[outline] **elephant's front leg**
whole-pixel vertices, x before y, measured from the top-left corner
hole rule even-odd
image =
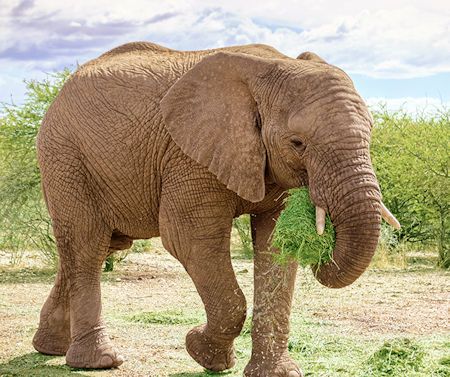
[[[286,265],[282,266],[274,262],[273,253],[277,251],[269,245],[270,236],[274,228],[279,212],[252,215],[251,222],[254,250],[254,302],[252,336],[253,346],[251,359],[245,370],[244,375],[248,377],[298,377],[302,375],[298,366],[288,355],[289,318],[297,268],[297,262],[290,262]]]
[[[233,206],[223,195],[213,194],[212,198],[203,194],[198,203],[188,203],[183,196],[172,195],[164,193],[162,199],[160,213],[160,227],[163,244],[183,265],[192,279],[200,295],[205,307],[207,318],[207,323],[193,328],[186,336],[186,348],[191,357],[202,366],[213,371],[220,371],[234,367],[236,360],[233,343],[235,338],[239,335],[246,317],[246,301],[236,279],[231,262],[230,253],[230,234],[232,223]],[[190,188],[186,187],[183,191],[188,198]],[[202,204],[201,200],[208,200],[206,204]]]

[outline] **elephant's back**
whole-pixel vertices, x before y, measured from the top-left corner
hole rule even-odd
[[[119,75],[122,73],[128,74],[135,73],[144,73],[151,76],[163,78],[166,81],[171,84],[206,56],[219,52],[242,53],[269,59],[292,59],[270,46],[262,44],[257,44],[239,45],[205,50],[185,51],[171,49],[151,42],[132,42],[117,47],[82,65],[77,71],[77,76],[84,76],[103,75],[106,73]]]
[[[127,43],[114,48],[100,55],[98,59],[104,59],[124,54],[150,54],[161,54],[166,56],[171,55],[176,56],[180,59],[180,55],[189,55],[187,56],[197,55],[200,57],[220,51],[225,52],[223,51],[248,54],[265,58],[274,58],[278,59],[289,58],[271,46],[263,44],[255,44],[239,45],[203,50],[176,50],[155,43],[143,41]]]
[[[137,42],[132,42],[121,45],[110,50],[100,56],[100,58],[105,57],[114,56],[119,54],[123,54],[133,52],[149,52],[158,53],[171,52],[175,52],[175,50],[159,45],[155,43],[143,41],[139,41]]]

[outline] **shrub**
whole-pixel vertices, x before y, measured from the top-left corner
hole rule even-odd
[[[240,241],[241,245],[241,251],[243,255],[247,258],[253,257],[253,248],[251,231],[250,222],[250,215],[243,215],[233,220],[233,226],[236,230],[239,236]]]
[[[444,267],[450,267],[450,227],[448,214],[450,202],[450,182],[449,178],[450,154],[450,111],[436,112],[433,116],[413,118],[405,113],[389,113],[385,111],[374,112],[375,124],[373,132],[371,148],[373,162],[383,194],[384,201],[402,224],[402,228],[398,234],[400,239],[425,245],[430,244],[437,246],[439,254],[439,264]]]
[[[12,262],[25,249],[35,249],[40,251],[47,262],[54,264],[56,260],[55,243],[51,233],[51,224],[42,198],[40,184],[40,176],[36,158],[36,148],[35,144],[37,133],[43,117],[49,106],[70,74],[68,70],[53,75],[40,82],[36,81],[27,82],[27,89],[25,101],[22,105],[3,105],[3,113],[0,120],[0,248],[11,252]]]

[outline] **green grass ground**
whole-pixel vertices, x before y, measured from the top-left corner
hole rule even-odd
[[[293,309],[291,336],[289,347],[292,357],[298,361],[306,376],[353,376],[358,377],[383,376],[413,377],[450,376],[450,327],[449,323],[450,295],[449,273],[431,268],[417,267],[410,270],[371,270],[350,287],[339,290],[326,289],[315,282],[309,270],[299,270]],[[190,358],[184,348],[184,336],[193,325],[203,322],[205,318],[201,302],[192,283],[182,267],[168,254],[160,251],[144,254],[133,254],[113,273],[103,276],[103,301],[104,315],[114,342],[127,360],[118,370],[86,371],[74,370],[64,365],[64,358],[43,356],[33,350],[31,340],[37,325],[40,308],[52,285],[52,271],[31,266],[25,268],[0,265],[0,376],[147,376],[196,377],[213,375],[205,371]],[[243,332],[236,342],[238,365],[222,376],[241,376],[251,352],[250,326],[247,322]],[[252,300],[252,261],[235,258],[234,264],[238,279],[247,297],[250,309]]]

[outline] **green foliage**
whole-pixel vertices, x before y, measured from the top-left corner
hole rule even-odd
[[[49,77],[41,82],[33,81],[27,82],[27,92],[25,102],[21,105],[13,105],[4,104],[0,121],[0,249],[11,251],[12,259],[20,257],[20,251],[26,249],[33,248],[41,251],[46,260],[53,264],[56,260],[55,243],[51,233],[50,221],[41,194],[39,169],[37,165],[35,144],[37,133],[46,110],[52,102],[71,73],[66,70]]]
[[[129,252],[138,253],[143,253],[151,251],[152,247],[152,244],[150,239],[143,239],[141,240],[135,240],[134,239],[133,244]]]
[[[446,355],[448,356],[445,356],[439,360],[439,364],[437,368],[434,372],[435,377],[436,376],[449,377],[450,375],[450,355]],[[450,349],[450,344],[447,344],[448,349]]]
[[[402,228],[398,235],[400,240],[438,246],[440,264],[444,267],[450,267],[450,221],[448,216],[450,201],[450,182],[449,177],[450,155],[450,111],[437,113],[433,116],[413,118],[409,115],[404,113],[389,113],[383,110],[374,114],[375,126],[373,131],[371,149],[373,162],[382,191],[384,201],[402,224]]]
[[[133,241],[133,246],[129,249],[123,250],[114,252],[114,253],[109,255],[105,261],[103,271],[106,272],[112,272],[114,269],[116,263],[120,263],[127,257],[129,253],[142,253],[147,252],[151,250],[151,239],[143,239],[141,240],[137,240]]]
[[[378,377],[391,376],[406,376],[413,371],[418,371],[422,366],[425,353],[420,345],[409,339],[405,338],[385,342],[379,350],[378,350],[371,356],[367,362],[367,375],[380,376]]]
[[[398,236],[398,232],[390,225],[385,222],[382,222],[380,236],[376,252],[372,260],[371,265],[373,267],[382,269],[395,268],[407,268],[407,253],[411,248],[412,245],[403,240],[399,241]]]
[[[315,220],[316,218],[315,211],[315,207],[309,196],[309,192],[307,188],[299,188],[291,191],[285,208],[280,215],[275,226],[272,244],[281,251],[276,256],[276,260],[280,262],[284,262],[291,257],[298,261],[301,266],[319,265],[331,260],[331,256],[335,242],[335,233],[329,216],[326,217],[325,231],[323,235],[317,235]]]
[[[249,258],[253,257],[253,249],[251,232],[250,219],[250,215],[243,215],[233,220],[233,226],[236,230],[239,236],[241,244],[241,249],[242,253],[245,257]]]

